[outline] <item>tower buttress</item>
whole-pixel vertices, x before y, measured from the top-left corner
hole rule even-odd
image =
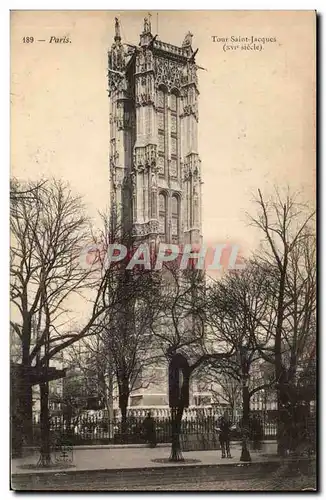
[[[115,17],[115,32],[114,41],[108,54],[108,79],[110,102],[110,158],[109,163],[111,186],[111,210],[114,215],[115,221],[115,231],[119,233],[127,231],[131,228],[132,222],[132,203],[130,203],[130,196],[132,192],[131,179],[130,174],[132,166],[132,162],[131,158],[132,154],[134,122],[133,106],[132,85],[128,73],[128,65],[130,61],[130,54],[126,51],[124,46],[121,41],[120,26],[119,20]]]

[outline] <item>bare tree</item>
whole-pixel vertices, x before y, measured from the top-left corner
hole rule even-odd
[[[149,387],[151,382],[148,369],[160,361],[162,354],[155,351],[154,338],[149,326],[153,320],[152,305],[152,299],[155,295],[156,288],[152,288],[153,284],[150,274],[140,273],[136,277],[135,272],[126,270],[125,273],[129,273],[129,279],[135,280],[135,293],[132,300],[128,301],[123,309],[119,306],[117,310],[113,308],[103,316],[96,336],[85,338],[78,347],[73,349],[72,356],[73,363],[78,366],[85,378],[86,384],[96,385],[98,394],[104,399],[110,420],[112,420],[113,391],[117,389],[119,407],[121,414],[121,426],[122,438],[126,438],[127,424],[127,410],[130,396],[141,389]],[[88,353],[87,357],[76,355],[79,348]]]
[[[260,351],[257,347],[257,340],[261,346],[268,346],[270,339],[270,328],[263,329],[261,325],[267,323],[272,324],[274,320],[273,309],[273,298],[270,293],[269,283],[271,278],[254,260],[247,263],[246,269],[241,272],[231,272],[215,283],[210,287],[207,297],[209,312],[209,324],[211,332],[211,341],[216,344],[221,344],[227,346],[234,351],[235,355],[215,365],[213,359],[210,360],[209,367],[210,373],[219,376],[223,373],[242,385],[242,401],[243,413],[242,418],[243,438],[241,460],[246,461],[250,460],[250,455],[247,445],[249,430],[250,400],[253,394],[265,388],[266,383],[250,388],[250,381],[251,369],[261,357]]]
[[[282,341],[284,346],[283,359],[283,363],[287,368],[287,377],[289,382],[295,381],[299,370],[303,371],[305,367],[316,347],[316,244],[314,235],[310,234],[305,231],[304,238],[298,243],[289,256],[289,271],[286,277],[286,292],[287,302],[284,317]]]
[[[80,421],[81,416],[83,415],[89,404],[90,395],[95,393],[90,391],[90,387],[85,384],[85,378],[78,372],[69,367],[69,370],[66,376],[63,380],[62,389],[59,393],[50,393],[49,400],[50,405],[54,403],[60,407],[59,413],[63,418],[63,422],[60,422],[65,430],[65,433],[68,437],[72,433],[74,428]],[[58,410],[54,413],[58,414]]]
[[[316,289],[314,226],[314,212],[309,209],[308,205],[300,202],[298,194],[291,194],[289,190],[283,196],[277,189],[272,199],[266,200],[259,189],[256,201],[258,208],[258,214],[250,217],[251,223],[260,230],[263,237],[263,245],[259,253],[259,258],[262,265],[267,266],[276,277],[271,290],[276,300],[275,314],[276,318],[275,324],[270,326],[273,339],[272,350],[260,349],[265,359],[275,364],[275,376],[277,383],[278,413],[278,451],[282,456],[288,447],[288,433],[284,431],[289,428],[293,419],[288,409],[291,405],[290,388],[295,378],[299,359],[306,347],[308,339],[312,340],[311,348],[314,349],[315,325],[314,317],[316,304],[315,287]]]
[[[126,432],[128,403],[132,393],[150,385],[150,380],[148,376],[149,368],[159,362],[162,354],[155,351],[154,337],[150,328],[155,312],[152,307],[153,299],[156,289],[156,285],[152,280],[151,273],[140,273],[136,278],[138,282],[133,300],[126,304],[124,309],[116,312],[114,310],[104,318],[100,335],[102,348],[112,366],[118,390],[119,407],[121,414],[122,434],[123,438]],[[135,280],[135,273],[131,271],[126,271],[129,275],[129,279]]]
[[[222,406],[227,405],[227,407],[231,409],[233,422],[236,420],[237,410],[240,407],[242,399],[242,387],[241,380],[237,377],[233,376],[233,377],[223,371],[219,371],[215,374],[214,366],[209,367],[205,367],[205,372],[202,376],[210,385],[210,391],[212,395],[214,403]]]
[[[26,426],[31,423],[31,395],[30,366],[47,368],[51,350],[65,341],[58,331],[60,323],[67,321],[66,298],[72,294],[79,294],[89,283],[90,271],[82,268],[79,261],[82,247],[88,235],[88,221],[83,211],[81,199],[72,195],[68,186],[60,182],[54,180],[48,183],[29,183],[23,188],[16,183],[12,189],[13,193],[19,192],[19,196],[14,196],[14,209],[11,213],[11,230],[12,234],[11,255],[11,301],[13,308],[11,325],[21,344],[21,361],[24,369],[25,393],[25,401],[21,403],[25,410],[24,421]],[[40,384],[42,413],[44,417],[41,424],[43,425],[48,413],[46,400],[48,392],[47,381]],[[25,437],[29,436],[30,429],[26,428]],[[28,196],[20,196],[21,192],[28,193]]]
[[[32,413],[32,387],[31,372],[36,370],[40,378],[42,443],[41,461],[45,464],[50,461],[49,444],[48,384],[49,361],[60,352],[86,336],[95,335],[105,312],[111,308],[119,309],[135,291],[135,284],[124,287],[123,294],[116,285],[116,269],[97,258],[90,266],[82,266],[81,256],[92,239],[87,218],[80,198],[72,194],[68,185],[60,181],[53,180],[41,185],[29,183],[19,189],[29,193],[28,197],[15,197],[15,208],[11,213],[12,244],[11,249],[11,288],[10,293],[12,308],[12,330],[18,338],[21,346],[21,363],[23,370],[22,380],[24,385],[23,398],[20,405],[23,411],[22,420],[24,427],[23,435],[28,442],[31,435]],[[89,315],[82,327],[75,330],[66,326],[69,316],[69,305],[75,297],[80,297],[91,304]]]
[[[11,210],[15,210],[16,203],[22,200],[28,200],[32,202],[34,195],[46,182],[45,180],[41,180],[37,182],[33,183],[33,185],[27,186],[22,186],[21,182],[16,178],[12,178],[10,182],[10,194]]]
[[[206,325],[207,317],[206,284],[202,271],[192,268],[181,270],[177,262],[170,262],[164,266],[160,277],[161,281],[160,292],[157,298],[157,305],[159,312],[152,325],[152,330],[157,341],[168,362],[172,361],[175,355],[179,357],[183,374],[179,393],[180,395],[176,405],[171,407],[172,427],[172,444],[170,461],[178,461],[183,460],[180,447],[180,441],[181,423],[184,409],[187,402],[187,396],[190,378],[198,368],[213,358],[216,362],[228,358],[233,354],[225,347],[218,348],[207,345]]]
[[[110,355],[104,347],[101,338],[101,332],[100,328],[98,334],[93,336],[89,336],[83,339],[69,348],[65,356],[71,369],[76,371],[76,377],[83,381],[83,385],[85,393],[94,400],[94,406],[98,402],[102,402],[107,412],[109,421],[113,421],[113,397],[115,385],[114,372],[111,360]]]

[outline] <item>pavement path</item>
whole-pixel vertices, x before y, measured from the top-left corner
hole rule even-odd
[[[73,451],[73,469],[67,462],[67,467],[62,466],[61,471],[79,471],[112,470],[165,467],[173,467],[182,465],[185,467],[192,465],[194,462],[176,463],[153,461],[169,458],[170,452],[170,445],[162,445],[155,448],[149,448],[145,446],[139,445],[136,447],[109,446],[96,447],[92,446],[79,448],[75,447]],[[231,445],[231,453],[234,458],[228,459],[222,459],[220,450],[195,451],[183,452],[183,458],[197,461],[198,465],[212,465],[235,464],[240,462],[241,446],[238,442]],[[52,468],[41,469],[36,466],[39,457],[39,453],[35,452],[27,457],[12,460],[11,469],[12,474],[28,474],[48,472],[58,472],[58,468]],[[270,461],[271,457],[276,455],[276,442],[265,443],[263,452],[251,452],[252,462]],[[29,466],[27,470],[25,466]]]
[[[258,489],[270,491],[276,489],[281,485],[286,489],[300,489],[304,487],[314,487],[316,474],[312,459],[294,459],[294,457],[281,461],[276,454],[276,442],[266,443],[263,452],[251,452],[252,461],[248,463],[240,462],[241,448],[240,443],[234,443],[231,447],[232,459],[221,459],[221,452],[217,450],[182,452],[186,462],[170,463],[167,460],[170,454],[170,446],[161,445],[154,449],[143,446],[114,446],[84,447],[74,449],[73,467],[64,466],[60,469],[47,468],[41,469],[36,466],[39,456],[37,452],[24,458],[12,460],[12,470],[11,485],[13,490],[28,491],[117,491],[140,490],[155,491],[184,490],[205,491]],[[302,477],[302,483],[286,487],[285,479]],[[252,481],[259,481],[254,486]]]

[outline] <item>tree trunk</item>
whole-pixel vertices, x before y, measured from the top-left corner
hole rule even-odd
[[[122,439],[125,443],[127,439],[127,413],[129,394],[129,387],[128,382],[124,381],[119,385],[119,406],[121,414],[121,429]]]
[[[50,429],[49,412],[48,405],[49,395],[48,382],[44,382],[40,384],[40,402],[41,410],[40,414],[41,430],[41,440],[40,457],[38,465],[43,466],[47,466],[51,465],[51,457],[50,434]]]
[[[32,390],[32,386],[30,380],[30,366],[23,366],[22,372],[20,376],[21,378],[19,386],[19,404],[21,420],[22,432],[22,439],[23,445],[33,445],[33,407]]]
[[[127,432],[127,403],[125,402],[120,406],[121,416],[121,431],[124,437],[126,436]]]
[[[171,415],[172,437],[172,443],[171,452],[169,460],[171,462],[179,462],[184,460],[181,450],[180,442],[181,424],[183,412],[183,406],[181,407],[171,409]]]
[[[249,440],[249,425],[250,403],[249,390],[247,382],[249,382],[244,376],[243,381],[242,395],[243,397],[243,404],[242,427],[242,449],[241,454],[240,461],[244,461],[246,462],[251,461],[251,458],[248,446]]]
[[[234,424],[237,420],[237,405],[235,400],[232,405],[232,420]]]
[[[31,437],[32,433],[29,427],[25,428],[26,422],[31,423],[32,421],[31,409],[32,411],[31,391],[27,391],[22,369],[22,367],[20,366],[11,365],[10,370],[10,380],[11,392],[10,397],[11,419],[11,450],[13,459],[22,457],[24,444],[30,442],[26,439]],[[28,413],[31,418],[24,418]]]
[[[282,371],[279,380],[277,391],[278,414],[277,439],[277,449],[278,455],[283,457],[287,455],[290,449],[291,445],[290,441],[290,437],[292,422],[291,414],[292,414],[290,401],[288,392],[287,388],[288,388],[286,372],[282,366]]]
[[[281,272],[278,293],[277,316],[277,321],[275,331],[274,353],[275,357],[275,376],[277,383],[277,403],[278,407],[277,424],[277,451],[279,456],[285,456],[287,448],[286,400],[287,398],[285,392],[285,374],[282,362],[282,333],[284,310],[285,278],[286,278],[287,261],[286,259]]]
[[[33,445],[33,409],[32,386],[30,380],[30,372],[31,368],[30,355],[31,329],[31,316],[25,311],[23,316],[22,341],[22,367],[21,376],[22,378],[20,386],[21,390],[20,397],[20,401],[19,405],[21,409],[22,425],[22,437],[24,445]]]
[[[110,439],[113,437],[114,431],[113,426],[114,428],[114,424],[113,397],[113,377],[111,373],[109,373],[108,379],[106,399],[107,416],[108,428],[108,435]]]

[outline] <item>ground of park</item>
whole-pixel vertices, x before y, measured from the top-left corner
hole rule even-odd
[[[149,448],[143,445],[97,446],[87,446],[75,447],[63,461],[55,455],[53,459],[53,467],[42,469],[37,466],[39,452],[30,450],[23,458],[13,459],[11,463],[11,489],[25,491],[39,490],[44,491],[126,491],[130,490],[169,491],[224,491],[228,490],[241,491],[251,490],[268,491],[281,490],[291,491],[312,490],[316,489],[316,466],[314,457],[289,457],[281,460],[276,453],[276,442],[265,442],[261,451],[257,452],[251,450],[251,463],[240,462],[241,450],[241,443],[232,443],[231,450],[232,458],[222,459],[220,450],[193,451],[183,452],[184,462],[178,463],[168,462],[170,451],[170,445],[159,445],[155,448]]]

